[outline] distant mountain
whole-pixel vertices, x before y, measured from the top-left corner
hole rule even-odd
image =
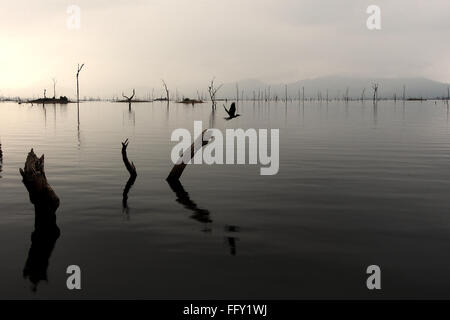
[[[379,87],[378,92],[378,96],[382,98],[391,98],[395,95],[400,99],[403,95],[403,88],[405,85],[405,93],[407,98],[428,98],[447,97],[447,92],[448,84],[443,83],[424,78],[370,78],[356,77],[330,76],[311,79],[307,79],[287,84],[287,92],[289,97],[295,98],[302,94],[302,89],[304,86],[305,94],[305,98],[317,98],[319,92],[325,100],[328,89],[329,98],[341,98],[345,95],[348,87],[348,94],[349,98],[360,98],[365,87],[365,99],[373,95],[372,87],[372,83],[378,83]],[[277,96],[281,100],[285,95],[285,84],[269,84],[256,80],[250,80],[237,81],[241,97],[243,90],[244,98],[253,98],[253,92],[257,97],[260,90],[264,96],[264,91],[269,92],[269,87],[271,97]],[[218,96],[236,99],[236,83],[226,83],[220,90]]]

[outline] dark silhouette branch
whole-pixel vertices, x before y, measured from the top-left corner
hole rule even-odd
[[[128,194],[130,190],[136,181],[137,175],[136,169],[134,163],[129,161],[127,156],[127,152],[126,150],[129,143],[127,138],[122,144],[122,157],[126,168],[130,174],[130,177],[127,182],[123,191],[122,206],[125,212],[128,214],[129,210],[127,201],[128,199]]]
[[[124,95],[124,94],[122,91],[122,95],[126,100],[127,98],[128,102],[132,102],[131,101],[135,95],[135,89],[133,89],[132,95],[129,97]]]
[[[373,90],[373,102],[375,103],[378,99],[378,87],[379,87],[378,83],[374,83],[372,86]]]
[[[39,224],[57,220],[55,214],[60,202],[59,198],[48,183],[47,180],[44,169],[44,154],[39,159],[35,154],[32,148],[27,157],[23,170],[19,169],[21,175],[23,179],[23,182],[29,193],[31,203],[33,203],[35,207],[35,224],[36,228]]]
[[[76,76],[77,84],[77,102],[79,102],[79,75],[80,72],[84,66],[84,64],[81,65],[81,67],[78,63]]]
[[[57,239],[60,235],[60,231],[56,223],[56,211],[59,206],[60,200],[47,181],[44,169],[44,154],[39,159],[35,154],[32,148],[28,155],[23,169],[19,169],[23,182],[29,193],[30,200],[35,208],[35,229],[31,237],[31,245],[23,272],[23,276],[29,279],[33,286],[31,291],[36,291],[38,283],[42,280],[47,280],[47,270],[50,257]]]
[[[169,97],[169,91],[167,86],[164,80],[162,80],[163,85],[166,92],[166,98],[169,103],[170,98]]]
[[[188,162],[193,159],[196,152],[211,141],[211,134],[205,129],[202,133],[192,144],[189,150],[186,150],[184,153],[173,167],[171,171],[166,179],[168,181],[172,181],[179,180]]]
[[[54,100],[56,97],[56,86],[57,80],[54,78],[52,78],[53,84],[54,93],[53,98]]]
[[[122,141],[122,152],[121,150],[123,161],[124,163],[126,168],[130,174],[130,176],[137,176],[136,169],[133,162],[130,163],[129,159],[128,161],[127,153],[126,149],[127,149],[129,142],[127,138],[123,143]]]
[[[208,86],[208,91],[210,95],[210,98],[212,103],[212,107],[215,108],[216,106],[216,95],[217,93],[223,85],[223,84],[216,88],[214,86],[214,82],[215,78],[214,77],[211,81],[209,88]]]

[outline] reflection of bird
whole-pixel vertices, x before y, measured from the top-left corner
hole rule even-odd
[[[231,105],[229,110],[226,109],[225,105],[223,106],[225,110],[229,116],[228,118],[224,118],[228,120],[229,120],[234,118],[240,116],[240,114],[236,114],[236,107],[234,101]]]

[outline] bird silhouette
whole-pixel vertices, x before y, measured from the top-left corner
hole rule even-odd
[[[229,110],[226,109],[225,105],[223,105],[223,106],[225,110],[229,116],[230,117],[224,119],[229,120],[230,120],[239,116],[240,116],[240,114],[236,114],[236,107],[234,101],[231,105]]]

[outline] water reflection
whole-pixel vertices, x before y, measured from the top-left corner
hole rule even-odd
[[[193,213],[190,217],[195,220],[205,225],[205,229],[202,231],[208,232],[212,231],[208,225],[213,222],[210,217],[210,213],[208,210],[200,208],[197,205],[192,199],[191,201],[189,194],[185,190],[180,181],[178,180],[173,181],[167,180],[168,183],[173,192],[176,194],[176,201],[181,204],[187,209],[193,212]]]
[[[167,188],[163,181],[139,184],[137,180],[128,192],[130,214],[151,210],[164,214],[139,215],[139,221],[127,227],[123,225],[120,191],[124,192],[128,178],[119,163],[111,163],[118,159],[116,144],[124,134],[130,134],[131,128],[122,128],[122,114],[126,122],[128,110],[126,104],[116,108],[105,102],[87,103],[83,116],[83,149],[76,151],[77,104],[71,104],[56,109],[67,113],[66,119],[58,113],[57,140],[50,125],[37,141],[53,156],[51,178],[63,192],[65,224],[57,217],[64,239],[54,241],[30,225],[20,240],[3,246],[1,253],[5,257],[16,248],[19,252],[19,263],[13,270],[4,264],[0,283],[9,284],[0,289],[2,297],[15,292],[21,297],[29,296],[30,279],[45,279],[46,263],[50,285],[41,280],[36,293],[54,297],[64,295],[66,285],[55,282],[54,266],[64,265],[68,256],[73,252],[82,254],[83,259],[106,278],[114,277],[114,272],[96,261],[112,258],[108,252],[122,245],[131,248],[135,245],[134,236],[146,240],[158,235],[158,241],[147,241],[150,251],[161,252],[167,248],[170,258],[162,257],[157,268],[169,270],[171,264],[189,260],[194,277],[180,277],[181,282],[171,283],[171,272],[161,272],[157,286],[169,284],[168,292],[181,288],[190,288],[200,276],[215,277],[226,263],[228,273],[249,281],[243,288],[249,291],[262,276],[266,279],[260,294],[267,295],[279,289],[279,278],[271,276],[284,272],[289,275],[289,283],[283,287],[287,296],[295,295],[304,279],[296,276],[304,261],[308,261],[308,270],[318,270],[316,251],[339,252],[350,255],[355,250],[354,239],[365,237],[373,240],[362,243],[377,255],[378,244],[386,241],[382,231],[366,234],[367,218],[377,231],[385,229],[385,219],[394,219],[387,234],[398,231],[400,235],[385,258],[392,259],[391,252],[402,252],[395,264],[416,257],[411,247],[435,247],[444,253],[448,241],[441,241],[448,230],[440,230],[439,237],[428,236],[428,228],[424,228],[422,236],[405,243],[402,234],[406,226],[417,229],[442,220],[450,204],[445,197],[449,184],[448,141],[446,119],[447,108],[426,108],[415,102],[408,102],[408,118],[402,123],[402,100],[397,101],[397,114],[392,103],[381,100],[378,121],[384,131],[373,130],[373,107],[371,99],[349,104],[350,121],[343,121],[345,106],[343,100],[330,102],[328,122],[321,122],[318,105],[308,100],[300,106],[303,121],[290,121],[280,140],[284,154],[285,170],[272,178],[270,183],[282,197],[282,206],[273,201],[273,193],[255,171],[240,167],[232,169],[207,170],[185,177],[186,191]],[[8,223],[7,212],[27,213],[23,200],[23,187],[13,170],[6,165],[22,162],[19,154],[45,125],[41,105],[8,109],[5,103],[0,110],[5,166],[0,183],[3,187],[0,212],[6,214],[1,231],[5,239],[12,239],[23,226],[23,222]],[[151,164],[141,166],[140,175],[148,178],[165,176],[171,149],[168,145],[168,131],[165,127],[166,104],[157,102],[133,108],[142,121],[136,121],[136,135],[142,138],[135,154],[130,154],[132,160],[143,163],[151,158]],[[281,127],[284,121],[285,106],[271,102],[271,120],[268,120],[268,103],[257,101],[253,119],[251,105],[241,105],[243,116],[239,120],[243,127],[262,126]],[[211,113],[210,105],[174,107],[171,103],[171,127],[191,128],[193,119],[208,119]],[[129,276],[135,264],[150,270],[156,257],[143,257],[141,250],[128,250],[127,258],[114,261]],[[123,282],[121,297],[154,297],[148,286],[137,287],[135,283],[149,283],[155,280],[150,273],[140,279]],[[217,297],[234,291],[236,287],[225,278],[216,277],[217,286],[205,288]],[[204,223],[189,218],[197,212],[192,208],[209,211],[211,233],[201,233]],[[193,191],[193,185],[218,178],[223,187]],[[424,283],[416,287],[438,293],[447,288],[433,277],[433,286]],[[106,291],[101,278],[91,284],[100,297],[118,296]],[[77,242],[82,238],[92,245],[92,250],[77,252]],[[11,114],[15,119],[25,115],[34,122],[21,121],[11,125],[4,119]],[[220,107],[216,111],[216,126],[225,127],[224,112]],[[98,234],[110,236],[116,242],[96,241]],[[427,212],[434,202],[443,205],[439,212]],[[42,278],[31,274],[39,274],[35,257],[41,257]],[[311,232],[299,233],[297,226],[310,230],[321,229],[323,234]],[[111,113],[109,121],[96,121],[97,115]],[[226,189],[243,196],[229,201]],[[352,259],[345,267],[358,267],[361,259]],[[227,231],[230,224],[242,226],[241,232]],[[259,265],[260,278],[247,277]],[[339,259],[338,255],[329,254],[325,265]],[[328,281],[313,283],[326,292]],[[308,207],[303,218],[291,213]],[[432,270],[424,263],[417,267],[433,274]],[[349,238],[341,239],[341,230],[349,231]],[[158,201],[149,201],[148,194],[158,195]],[[397,209],[410,209],[406,218]],[[200,260],[208,264],[208,270],[202,270]],[[352,218],[362,212],[366,220]],[[359,117],[360,108],[365,108],[365,117]],[[428,157],[422,156],[431,150],[436,153]],[[291,177],[302,176],[302,184]],[[424,254],[421,262],[433,258]],[[200,296],[205,292],[192,291],[193,295]],[[362,257],[368,261],[373,258],[370,254]],[[81,235],[67,238],[68,233]],[[115,211],[119,216],[108,218]],[[188,189],[190,197],[183,197]],[[222,193],[217,200],[209,200]],[[288,110],[288,116],[297,112]],[[124,235],[133,232],[133,238]],[[30,248],[29,260],[24,268]],[[95,258],[89,251],[98,253]],[[406,275],[414,278],[413,272]]]
[[[60,235],[60,231],[56,223],[56,210],[59,204],[55,205],[55,204],[50,205],[46,202],[38,200],[34,194],[30,192],[30,201],[35,204],[35,228],[31,235],[31,246],[29,250],[28,255],[23,272],[23,276],[25,279],[29,279],[32,285],[31,290],[36,293],[39,281],[48,281],[47,272],[49,261],[57,240]]]
[[[374,126],[377,126],[378,116],[378,108],[377,101],[374,101],[373,104],[373,116]]]
[[[449,102],[447,99],[446,104],[446,119],[448,125],[449,115]],[[0,170],[1,172],[1,168],[0,166]]]
[[[130,124],[134,129],[136,121],[135,120],[135,111],[131,109],[127,111],[124,111],[123,116],[123,124],[125,127],[125,123]],[[127,120],[126,122],[125,118],[127,114]]]
[[[212,108],[212,109],[209,120],[209,127],[211,128],[215,128],[216,116],[216,108]]]
[[[237,254],[237,247],[236,242],[239,239],[233,236],[226,236],[226,239],[230,250],[230,254],[233,256],[236,256]],[[240,229],[239,227],[230,225],[231,226],[225,226],[225,232],[228,233],[236,233],[240,231]]]
[[[60,235],[60,231],[56,223],[56,216],[54,222],[47,221],[42,224],[35,224],[35,229],[31,235],[31,246],[29,250],[28,255],[23,272],[23,277],[32,283],[31,290],[36,293],[39,281],[48,281],[47,270],[49,265],[49,261],[57,240]]]
[[[125,186],[123,191],[123,195],[122,202],[123,212],[126,216],[126,217],[128,221],[130,217],[129,213],[130,211],[130,207],[129,209],[127,201],[128,199],[128,194],[130,190],[134,184],[136,180],[137,176],[135,175],[131,175]]]
[[[80,126],[80,116],[79,107],[79,103],[77,100],[77,135],[78,145],[78,149],[82,148],[81,147],[81,143]]]
[[[0,142],[0,144],[0,173],[2,172],[3,159],[2,146]],[[0,179],[2,177],[0,174]]]
[[[46,129],[47,126],[47,121],[46,108],[44,103],[43,102],[42,106],[44,117],[44,123]]]
[[[1,173],[2,173],[3,165],[3,154],[2,149],[2,145],[0,142],[0,172]],[[0,174],[0,179],[3,176]]]

